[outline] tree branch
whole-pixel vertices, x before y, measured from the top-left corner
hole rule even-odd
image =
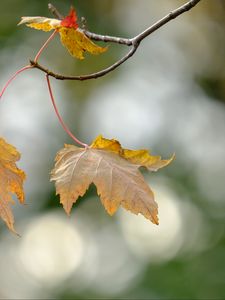
[[[30,63],[30,65],[34,68],[35,68],[39,69],[45,73],[49,76],[56,78],[54,79],[63,80],[78,80],[82,81],[92,79],[96,79],[103,76],[117,68],[120,65],[130,58],[136,51],[137,49],[137,47],[132,47],[130,51],[121,59],[109,67],[98,72],[93,73],[85,75],[72,76],[62,75],[55,73],[49,70],[42,66],[37,62],[31,60]]]
[[[189,1],[183,5],[172,11],[164,17],[152,25],[141,33],[139,34],[135,37],[132,39],[136,42],[140,42],[139,43],[145,38],[158,29],[170,21],[176,18],[183,13],[188,11],[198,4],[196,3],[200,2],[200,0],[191,0]]]
[[[49,12],[50,11],[56,18],[61,20],[64,19],[64,16],[61,14],[59,12],[50,2],[48,5]]]
[[[125,45],[130,46],[133,44],[132,39],[126,38],[117,37],[105,35],[101,35],[90,32],[86,30],[83,30],[84,34],[89,38],[96,41],[109,42]]]
[[[76,76],[69,76],[57,74],[49,70],[42,66],[36,61],[30,61],[31,67],[39,69],[44,72],[48,75],[60,80],[80,80],[80,81],[99,78],[109,73],[125,62],[127,60],[135,53],[143,39],[144,39],[164,25],[170,21],[176,18],[183,13],[188,11],[194,7],[196,4],[202,0],[190,0],[183,5],[172,11],[164,17],[140,33],[136,36],[130,39],[128,38],[116,37],[105,35],[101,35],[90,32],[86,30],[83,30],[84,34],[91,39],[96,41],[109,42],[120,44],[128,46],[132,46],[131,50],[123,57],[112,65],[100,71],[91,74]],[[62,19],[63,17],[53,5],[49,4],[48,6],[50,11],[54,14],[57,18]]]

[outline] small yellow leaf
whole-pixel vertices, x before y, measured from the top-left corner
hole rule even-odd
[[[84,59],[84,52],[86,51],[92,54],[99,54],[105,52],[107,49],[107,47],[101,47],[93,43],[81,30],[73,28],[65,27],[60,27],[59,30],[60,35],[62,44],[67,48],[71,55],[79,59]]]
[[[86,51],[90,53],[95,55],[100,54],[106,51],[109,47],[101,47],[92,42],[83,32],[82,30],[78,28],[77,17],[75,10],[71,8],[69,15],[62,20],[59,20],[51,18],[39,17],[40,16],[34,17],[22,17],[18,25],[25,24],[29,27],[39,30],[46,31],[56,30],[59,32],[62,44],[65,46],[71,55],[79,59],[84,59],[84,52]]]
[[[156,171],[161,168],[166,166],[172,162],[174,160],[175,156],[174,153],[171,158],[164,160],[161,159],[161,156],[154,156],[150,155],[149,151],[144,149],[142,150],[132,150],[124,149],[122,153],[122,156],[127,160],[135,164],[145,167],[151,171]]]
[[[172,155],[172,157],[166,160],[162,160],[160,156],[154,156],[150,155],[149,151],[144,149],[139,150],[135,150],[123,149],[118,141],[114,139],[110,140],[107,139],[102,137],[102,135],[99,135],[93,142],[90,147],[93,148],[106,149],[114,152],[118,154],[122,157],[134,164],[144,167],[145,167],[151,171],[157,171],[158,169],[168,165],[169,164],[174,160],[175,156],[176,155]]]
[[[15,233],[14,224],[14,219],[9,203],[13,204],[14,202],[12,196],[13,193],[16,194],[18,199],[20,203],[24,203],[24,199],[23,182],[25,178],[25,173],[16,166],[16,161],[20,160],[20,155],[16,148],[9,144],[2,138],[0,138],[0,216],[5,222],[9,229]]]
[[[39,30],[48,31],[52,31],[50,30],[56,29],[60,26],[61,22],[60,20],[50,18],[40,17],[22,17],[20,23],[19,21],[18,25],[26,24],[26,26]]]
[[[33,28],[37,30],[41,30],[47,32],[53,30],[53,28],[50,24],[46,23],[41,24],[39,23],[29,23],[31,24],[26,24],[27,27]]]
[[[101,135],[99,135],[92,143],[90,146],[91,148],[95,148],[108,150],[114,152],[118,154],[120,154],[122,149],[121,145],[118,140],[112,139],[110,140],[105,138]]]

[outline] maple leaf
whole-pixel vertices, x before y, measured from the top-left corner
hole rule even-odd
[[[18,25],[25,24],[29,27],[39,30],[46,31],[56,30],[59,32],[62,44],[67,48],[71,55],[79,59],[84,59],[84,52],[86,51],[92,54],[99,54],[105,52],[109,47],[101,47],[92,42],[84,33],[83,30],[78,27],[77,20],[75,9],[71,7],[69,15],[62,20],[55,19],[51,18],[39,17],[40,16],[34,17],[22,17]]]
[[[106,210],[110,215],[114,214],[120,205],[126,209],[136,214],[140,213],[155,224],[158,224],[158,212],[157,203],[155,202],[153,193],[140,172],[138,167],[146,167],[147,169],[157,171],[158,169],[167,165],[174,159],[174,156],[167,160],[162,160],[160,156],[151,156],[147,150],[133,150],[123,149],[118,141],[114,139],[110,140],[103,138],[100,134],[93,142],[90,147],[84,148],[80,148],[73,145],[67,145],[57,153],[55,166],[51,173],[51,181],[55,181],[56,187],[56,194],[60,194],[60,200],[67,214],[70,214],[72,206],[77,200],[79,196],[83,196],[91,183],[94,183],[97,188],[97,192]]]
[[[16,166],[16,161],[20,160],[20,155],[18,151],[17,151],[15,147],[9,144],[2,138],[0,138],[0,216],[5,222],[9,229],[15,233],[14,224],[14,218],[11,210],[10,205],[14,203],[12,196],[13,192],[16,195],[20,203],[24,203],[23,182],[25,178],[25,173]]]

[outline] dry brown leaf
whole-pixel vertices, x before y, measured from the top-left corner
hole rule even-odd
[[[11,209],[10,204],[14,204],[13,197],[12,199],[12,194],[16,194],[17,197],[20,203],[24,203],[23,182],[25,178],[25,173],[16,166],[16,161],[20,160],[20,155],[16,148],[9,144],[2,138],[0,138],[0,216],[5,222],[10,230],[16,233],[14,227],[14,218]]]
[[[83,196],[91,183],[94,183],[97,188],[97,192],[105,208],[110,215],[114,214],[120,205],[136,214],[140,213],[155,224],[158,224],[158,211],[157,204],[154,200],[154,195],[144,178],[138,169],[142,166],[146,167],[151,170],[151,166],[155,170],[166,165],[171,162],[172,158],[168,160],[162,160],[157,156],[147,155],[146,150],[131,150],[123,149],[117,140],[109,140],[99,136],[93,142],[89,148],[80,148],[73,145],[67,145],[57,154],[55,166],[51,173],[51,181],[55,181],[56,187],[56,193],[60,195],[60,201],[68,215],[70,213],[72,206],[77,200],[79,196]]]

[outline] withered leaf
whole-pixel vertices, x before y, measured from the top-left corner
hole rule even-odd
[[[46,31],[46,32],[49,31],[56,29],[59,27],[60,27],[61,21],[56,19],[50,18],[42,17],[36,16],[38,17],[22,17],[20,23],[19,21],[18,25],[26,24],[26,26],[39,30]]]
[[[14,204],[13,197],[12,199],[12,194],[16,194],[17,197],[20,203],[24,203],[24,199],[23,182],[25,178],[25,173],[16,166],[16,161],[20,160],[20,155],[18,151],[17,151],[15,147],[9,144],[2,138],[0,138],[0,216],[5,222],[9,229],[15,233],[14,224],[14,217],[11,210],[10,204]]]
[[[60,195],[60,201],[68,215],[70,213],[72,206],[77,200],[79,196],[83,196],[91,183],[94,183],[97,188],[97,192],[106,210],[110,215],[114,214],[120,205],[126,209],[136,214],[140,213],[155,224],[158,224],[158,212],[157,203],[155,202],[153,193],[140,172],[139,167],[143,166],[151,170],[156,170],[169,164],[174,157],[168,160],[163,160],[158,156],[154,157],[147,153],[146,150],[131,150],[123,149],[118,141],[113,139],[111,140],[106,139],[99,135],[88,148],[80,148],[73,145],[67,145],[57,154],[55,166],[51,173],[51,181],[55,181],[56,187],[56,193]]]

